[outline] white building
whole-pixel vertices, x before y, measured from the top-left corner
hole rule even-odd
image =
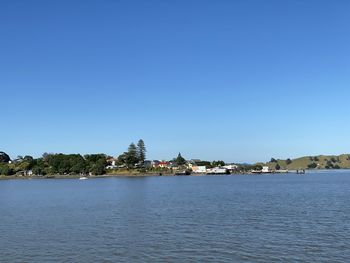
[[[237,170],[238,166],[233,164],[228,164],[230,165],[226,165],[221,168],[225,168],[231,172]]]
[[[228,172],[229,171],[225,168],[221,167],[213,167],[215,168],[207,169],[206,173],[207,171],[207,174],[227,174]]]
[[[269,167],[267,166],[263,166],[262,171],[260,172],[265,173],[270,173]]]
[[[192,166],[192,172],[195,173],[202,174],[206,173],[206,166]]]

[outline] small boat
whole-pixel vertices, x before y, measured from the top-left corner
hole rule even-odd
[[[80,180],[84,180],[89,179],[85,176],[83,176],[78,179]]]

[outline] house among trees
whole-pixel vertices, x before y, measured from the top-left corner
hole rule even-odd
[[[158,168],[159,166],[160,161],[156,160],[152,160],[154,161],[151,161],[151,166],[154,168]]]
[[[166,161],[163,161],[159,162],[159,163],[158,167],[163,168],[170,168],[170,162]]]

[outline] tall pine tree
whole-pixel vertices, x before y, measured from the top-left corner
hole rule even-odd
[[[144,141],[141,139],[140,139],[137,144],[137,156],[139,160],[140,163],[143,164],[145,160],[146,156],[146,150],[147,152]]]
[[[139,161],[137,154],[137,148],[135,144],[133,143],[131,143],[128,148],[128,151],[125,158],[126,164],[129,168],[133,168]]]
[[[180,152],[175,160],[176,164],[178,165],[182,165],[186,164],[186,160],[181,156],[181,154]]]

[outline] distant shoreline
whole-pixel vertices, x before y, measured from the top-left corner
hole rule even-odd
[[[221,174],[200,174],[182,175],[178,175],[170,173],[130,173],[110,174],[86,176],[88,179],[101,178],[127,177],[131,178],[134,177],[161,177],[166,176],[164,177],[179,176],[193,176],[191,177],[200,176],[220,176],[251,175],[255,176],[268,175],[275,175],[282,174],[280,175],[291,174],[296,174],[295,171],[290,171],[287,173],[264,173],[260,174],[248,173],[243,173]],[[0,175],[0,180],[20,180],[43,179],[79,179],[82,175],[59,175],[37,176],[21,176],[9,175],[11,176]],[[350,169],[310,169],[306,170],[306,174],[319,173],[329,172],[350,171]]]
[[[77,175],[59,175],[39,176],[21,176],[9,175],[11,176],[0,175],[0,180],[6,180],[17,179],[21,180],[40,179],[78,179],[82,177],[83,176]],[[162,174],[162,175],[151,173],[153,174],[146,174],[148,173],[142,174],[135,174],[137,173],[131,174],[107,174],[103,175],[85,176],[90,179],[99,178],[103,178],[124,177],[153,177],[172,176],[176,176],[173,174]]]

